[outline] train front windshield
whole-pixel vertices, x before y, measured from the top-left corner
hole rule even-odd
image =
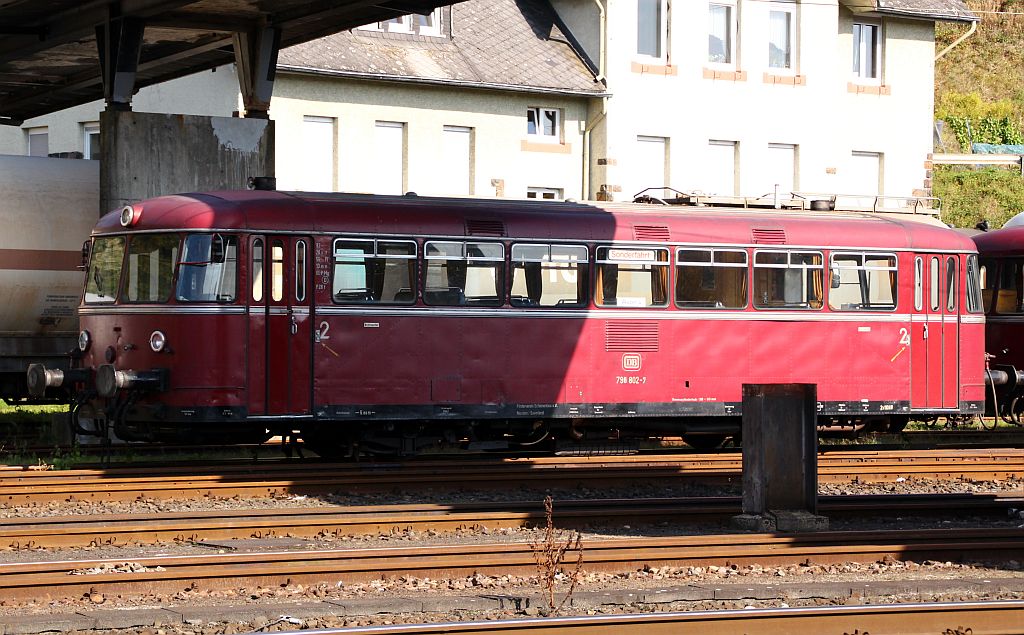
[[[116,299],[128,303],[164,303],[169,301],[173,287],[176,302],[233,302],[237,296],[237,237],[218,234],[191,234],[183,236],[175,234],[144,234],[129,237],[121,236],[101,237],[94,240],[84,299],[87,304],[112,303]]]

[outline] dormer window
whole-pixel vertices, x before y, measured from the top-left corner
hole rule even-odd
[[[428,13],[422,14],[410,14],[401,16],[384,21],[372,23],[358,27],[359,30],[372,31],[380,31],[392,33],[403,33],[423,36],[442,37],[441,24],[441,17],[442,9],[438,8]]]

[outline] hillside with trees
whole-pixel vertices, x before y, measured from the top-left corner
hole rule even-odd
[[[1024,0],[965,0],[981,19],[976,32],[960,43],[936,62],[935,77],[935,118],[941,120],[942,138],[935,152],[971,152],[970,143],[1022,144],[1024,127]],[[992,228],[998,228],[1011,217],[1024,210],[1024,180],[1018,168],[975,168],[956,166],[937,166],[934,172],[933,193],[943,199],[943,220],[957,226],[971,227],[986,218]],[[936,27],[936,54],[968,32],[969,25],[938,23]]]

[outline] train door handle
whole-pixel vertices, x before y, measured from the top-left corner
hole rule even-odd
[[[296,335],[298,330],[298,325],[295,316],[291,314],[290,319],[290,330],[292,335]]]
[[[926,322],[923,326],[923,339],[927,340],[929,336],[929,330],[928,325]]]

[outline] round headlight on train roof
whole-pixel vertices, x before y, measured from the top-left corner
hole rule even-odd
[[[152,333],[150,339],[150,344],[152,351],[158,353],[163,351],[166,345],[166,338],[165,334],[158,330]]]
[[[124,227],[129,227],[135,225],[141,216],[142,208],[130,205],[127,205],[122,208],[120,215],[120,224]]]
[[[91,342],[91,335],[88,330],[82,330],[78,338],[78,349],[84,353],[88,349]]]

